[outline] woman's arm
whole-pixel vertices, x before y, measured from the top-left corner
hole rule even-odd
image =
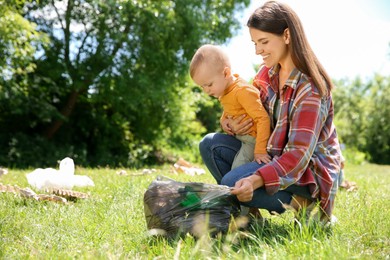
[[[276,127],[270,141],[271,149],[283,149],[282,154],[278,157],[274,158],[272,162],[259,169],[257,172],[263,179],[267,192],[270,194],[277,192],[281,187],[284,188],[298,181],[305,182],[302,178],[306,170],[313,155],[321,131],[323,126],[323,117],[326,113],[325,109],[321,109],[323,105],[319,94],[313,91],[311,85],[307,84],[299,89],[293,104],[293,110],[289,113],[288,118],[282,120],[286,125],[289,121],[289,126],[281,124]],[[286,128],[288,131],[288,136],[286,136]]]
[[[253,200],[252,199],[254,190],[263,186],[264,185],[263,178],[260,176],[255,174],[248,177],[241,179],[237,181],[232,191],[231,192],[232,195],[236,195],[238,200],[244,202]]]

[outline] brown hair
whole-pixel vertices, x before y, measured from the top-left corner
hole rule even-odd
[[[275,34],[282,35],[288,27],[291,39],[289,46],[290,51],[294,65],[302,72],[310,77],[318,89],[322,97],[329,95],[333,87],[333,84],[331,79],[317,58],[309,44],[300,20],[296,13],[287,5],[276,1],[268,1],[261,7],[255,10],[248,20],[247,25],[248,27]]]

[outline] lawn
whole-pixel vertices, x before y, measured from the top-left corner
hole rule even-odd
[[[154,172],[143,174],[142,170],[125,169],[128,175],[118,175],[118,169],[96,169],[76,168],[76,174],[88,175],[95,181],[95,187],[74,189],[89,194],[89,198],[65,204],[27,199],[11,193],[0,193],[0,258],[5,259],[81,259],[331,259],[390,259],[390,166],[366,165],[347,165],[345,171],[346,179],[357,183],[358,190],[350,192],[341,189],[338,194],[334,212],[339,221],[330,230],[319,226],[300,226],[294,224],[292,211],[278,216],[261,211],[268,220],[266,226],[259,226],[247,232],[231,232],[223,237],[213,238],[205,237],[198,239],[188,236],[171,240],[148,236],[143,205],[143,195],[150,183],[160,174],[176,180],[215,183],[209,174],[194,176],[173,173],[169,165],[159,168]],[[0,183],[29,187],[25,175],[32,170],[17,170],[9,169],[9,173],[0,177]]]

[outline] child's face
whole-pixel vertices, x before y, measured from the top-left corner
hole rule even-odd
[[[226,68],[221,70],[216,69],[215,67],[209,66],[206,64],[202,64],[198,69],[193,78],[194,82],[202,88],[204,92],[211,96],[218,98],[223,95],[226,88],[228,87],[229,83],[226,71]]]

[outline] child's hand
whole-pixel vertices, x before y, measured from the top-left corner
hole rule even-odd
[[[221,128],[229,135],[234,135],[234,134],[229,126],[230,119],[228,118],[224,118],[221,122]]]
[[[271,157],[267,154],[254,154],[254,160],[258,163],[260,164],[265,163],[269,163],[271,161]]]

